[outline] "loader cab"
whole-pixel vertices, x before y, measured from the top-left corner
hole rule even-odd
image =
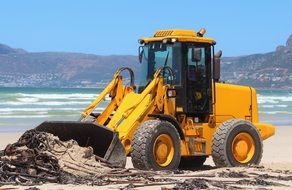
[[[209,114],[212,113],[212,67],[213,44],[208,41],[204,41],[196,34],[188,32],[184,35],[196,35],[193,40],[188,41],[184,40],[180,40],[178,36],[175,38],[168,37],[162,38],[155,37],[150,39],[145,39],[139,49],[139,59],[141,63],[141,70],[138,91],[141,92],[145,87],[151,81],[156,70],[161,67],[166,66],[170,67],[173,71],[174,75],[173,83],[177,92],[176,101],[177,112],[182,112],[190,116],[198,117],[200,121],[204,121]],[[163,75],[166,83],[169,79],[169,73],[164,71]],[[181,32],[182,36],[185,33]]]

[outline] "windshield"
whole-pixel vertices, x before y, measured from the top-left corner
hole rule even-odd
[[[156,70],[164,66],[169,66],[173,71],[174,75],[174,79],[173,84],[178,85],[180,85],[181,61],[181,43],[177,42],[173,44],[167,44],[160,42],[155,42],[147,44],[146,45],[142,47],[142,66],[140,75],[139,86],[139,91],[141,91],[153,78],[153,76]],[[162,74],[164,74],[164,78],[167,79],[169,75],[167,71]]]

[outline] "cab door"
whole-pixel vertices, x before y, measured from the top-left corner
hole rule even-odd
[[[211,90],[212,92],[211,77],[211,47],[207,45],[201,44],[203,45],[197,44],[189,44],[186,49],[187,49],[187,55],[186,90],[187,98],[186,102],[187,108],[187,114],[208,114],[212,112],[212,95]]]

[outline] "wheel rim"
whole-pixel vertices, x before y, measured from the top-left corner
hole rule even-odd
[[[235,159],[237,161],[243,164],[246,163],[247,163],[251,160],[254,155],[255,151],[255,144],[253,139],[251,135],[247,133],[243,132],[244,133],[240,133],[233,139],[232,146],[232,152]]]
[[[154,144],[153,151],[154,157],[156,162],[159,166],[164,167],[169,165],[173,159],[174,155],[174,148],[172,139],[169,135],[165,134],[160,134],[156,139]]]

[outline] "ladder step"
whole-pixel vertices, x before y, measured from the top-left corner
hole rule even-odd
[[[194,128],[198,130],[199,129],[203,129],[203,126],[194,126]]]
[[[201,152],[194,152],[194,155],[201,156],[207,155],[205,153]]]
[[[194,138],[194,141],[197,142],[206,143],[206,139],[202,138]]]

